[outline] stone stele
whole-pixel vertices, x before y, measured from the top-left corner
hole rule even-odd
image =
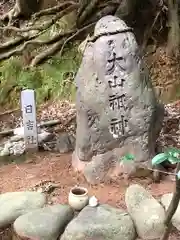
[[[92,178],[96,178],[97,182],[104,180],[105,176],[114,172],[118,174],[123,171],[117,170],[124,155],[129,153],[135,155],[135,160],[131,164],[131,169],[141,165],[141,163],[146,165],[155,153],[155,144],[162,127],[162,123],[164,116],[164,106],[159,104],[149,76],[148,70],[142,60],[138,46],[133,31],[122,20],[117,17],[109,15],[102,18],[96,24],[93,37],[88,42],[85,49],[83,59],[75,80],[77,89],[76,96],[77,121],[76,138],[76,145],[72,160],[72,164],[76,170],[81,170],[91,175],[95,173]],[[98,171],[101,171],[101,177],[98,177]],[[102,156],[108,152],[108,161],[106,156]],[[101,158],[103,162],[100,165]]]

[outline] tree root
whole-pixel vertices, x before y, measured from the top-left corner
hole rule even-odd
[[[32,39],[37,38],[37,35],[31,37],[31,40],[28,41],[26,42],[20,47],[16,49],[14,49],[11,51],[7,52],[3,54],[0,54],[0,60],[4,60],[7,59],[12,56],[17,55],[15,56],[22,54],[22,53],[27,47],[27,46],[31,44],[36,45],[44,45],[53,44],[53,43],[58,41],[62,38],[68,36],[74,32],[72,29],[71,31],[64,33],[60,33],[56,35],[52,38],[45,41],[39,40],[32,40]]]
[[[11,36],[15,35],[14,39],[0,45],[0,60],[6,59],[14,55],[26,54],[28,45],[36,45],[41,47],[43,45],[51,45],[43,52],[41,52],[31,60],[30,66],[34,67],[42,62],[54,54],[58,51],[60,51],[60,56],[62,55],[65,45],[69,42],[74,40],[80,33],[89,28],[95,25],[96,22],[102,17],[109,14],[122,13],[127,3],[131,4],[127,6],[127,11],[125,11],[125,15],[129,15],[131,11],[136,7],[133,7],[141,1],[139,0],[133,0],[133,4],[131,0],[109,0],[105,1],[95,0],[79,0],[77,4],[75,0],[68,0],[54,7],[43,10],[33,14],[31,18],[31,24],[27,27],[20,28],[13,26],[8,25],[4,27],[0,26],[0,31],[4,32],[7,31],[7,36]],[[73,30],[71,30],[64,35],[60,33],[53,38],[46,41],[42,41],[34,38],[40,35],[47,30],[52,26],[60,19],[71,12],[75,12],[76,16],[76,20],[75,25]],[[15,17],[19,15],[22,10],[17,8],[18,4],[17,3],[20,0],[16,0],[16,4],[10,12],[3,16],[4,18],[9,16],[8,14],[11,12],[11,16]],[[46,16],[47,15],[52,15],[52,18],[50,20],[46,21],[40,25],[37,20],[42,16]],[[155,4],[159,4],[165,0],[158,1],[157,0]],[[30,36],[33,34],[38,34],[35,36]],[[155,22],[158,22],[158,16]],[[153,28],[155,28],[155,24],[153,24]],[[38,31],[34,33],[30,31]]]
[[[7,31],[5,30],[10,30],[18,33],[21,32],[37,31],[42,31],[49,28],[50,27],[58,20],[68,13],[73,11],[74,10],[78,7],[77,3],[76,5],[72,5],[69,7],[56,14],[52,19],[47,21],[42,25],[33,26],[24,28],[17,28],[12,26],[0,27],[0,30]]]
[[[21,12],[19,7],[17,3],[18,2],[16,2],[13,8],[8,12],[1,17],[2,22],[3,21],[7,19],[8,19],[8,26],[11,25],[13,19],[18,18],[18,16],[19,16]]]
[[[79,3],[80,5],[78,9],[77,16],[77,20],[78,20],[88,5],[89,5],[90,1],[91,0],[80,0]]]
[[[34,67],[39,64],[43,62],[46,59],[53,55],[60,49],[62,44],[63,44],[63,40],[61,40],[57,42],[52,46],[46,50],[37,55],[32,61],[30,67]]]
[[[38,37],[47,31],[45,30],[43,31],[42,31],[38,33],[33,35],[25,36],[18,37],[14,39],[12,39],[9,41],[5,43],[0,45],[0,48],[1,52],[4,52],[11,48],[16,46],[20,44],[25,41],[28,41],[34,39]]]
[[[93,26],[94,25],[96,24],[94,23],[92,23],[76,31],[73,35],[68,38],[66,38],[63,44],[63,40],[61,40],[53,45],[52,47],[46,50],[35,57],[32,61],[30,66],[33,67],[34,67],[42,62],[46,59],[50,57],[51,56],[52,56],[60,50],[60,58],[62,55],[63,51],[66,44],[72,40],[81,33],[87,29]]]
[[[101,18],[104,16],[109,15],[107,14],[111,14],[113,15],[116,11],[117,8],[116,5],[111,4],[110,6],[106,6],[93,17],[89,22],[89,23],[92,22],[96,22]]]
[[[27,41],[24,45],[17,49],[13,49],[13,50],[0,55],[0,60],[3,60],[8,58],[14,55],[18,55],[22,53],[22,52],[27,46],[28,45],[32,43],[33,44],[43,45],[44,44],[50,44],[54,42],[59,41],[60,38],[62,38],[62,35],[69,36],[69,34],[73,33],[75,31],[70,31],[66,34],[67,33],[62,33],[58,34],[53,38],[44,42],[40,41],[28,41],[35,38],[36,38],[41,35],[59,19],[61,18],[68,13],[74,11],[72,10],[76,9],[77,5],[71,5],[71,6],[65,9],[59,13],[57,13],[55,17],[51,20],[46,22],[41,26],[34,26],[22,29],[15,28],[11,26],[7,27],[9,29],[17,31],[21,31],[24,32],[34,30],[39,30],[40,32],[33,36],[21,36],[9,41],[4,44],[1,44],[0,47],[1,52],[4,52],[11,48],[12,48],[22,43],[22,42]]]
[[[87,6],[85,8],[83,12],[82,10],[81,16],[80,14],[77,20],[77,26],[79,26],[83,25],[83,24],[88,17],[89,16],[91,15],[93,10],[94,10],[96,6],[99,2],[99,0],[91,0]]]
[[[27,33],[33,30],[40,31],[36,35],[32,36],[20,36],[4,44],[0,44],[0,49],[2,53],[0,55],[0,60],[3,60],[15,55],[21,55],[26,49],[28,45],[35,45],[40,46],[54,44],[44,51],[40,53],[31,60],[30,66],[33,67],[41,63],[48,58],[56,53],[60,50],[60,56],[62,55],[65,45],[69,42],[73,40],[81,33],[87,29],[95,25],[96,21],[94,22],[91,21],[88,25],[84,26],[83,28],[70,30],[66,33],[60,33],[50,39],[46,41],[39,40],[35,39],[42,34],[58,20],[67,14],[77,9],[79,5],[73,2],[69,1],[66,3],[64,3],[52,8],[46,9],[34,14],[32,18],[37,18],[43,15],[56,13],[52,20],[46,21],[42,26],[38,25],[22,28],[18,28],[11,26],[4,27],[0,27],[0,29],[4,31],[9,30],[13,31],[17,33]],[[99,0],[94,0],[86,6],[87,10],[84,11],[80,17],[79,21],[85,21],[92,12],[95,7],[99,2]],[[97,20],[103,15],[101,14],[106,14],[115,10],[115,6],[113,5],[104,8],[97,16]],[[16,48],[6,52],[5,51],[15,47]],[[24,41],[24,44],[19,47],[15,46],[22,44]],[[57,13],[58,9],[63,9],[63,10]]]
[[[17,38],[9,40],[9,41],[2,44],[0,44],[0,49],[1,53],[3,51],[9,50],[8,49],[20,44],[25,40],[28,38],[25,37],[17,37]]]
[[[56,14],[56,13],[61,11],[65,9],[64,8],[68,7],[69,5],[73,6],[78,4],[72,1],[68,1],[64,3],[62,3],[54,7],[48,8],[49,9],[44,9],[36,13],[31,17],[34,19],[36,19],[42,16],[47,15],[51,15]]]

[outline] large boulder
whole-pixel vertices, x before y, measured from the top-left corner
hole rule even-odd
[[[165,227],[164,223],[165,217],[165,212],[161,204],[147,191],[141,186],[136,184],[132,184],[127,190],[125,196],[125,200],[127,208],[128,211],[133,220],[136,227],[137,232],[140,238],[146,240],[155,239],[159,239],[162,235],[164,233]]]
[[[148,71],[139,54],[139,48],[131,28],[126,25],[125,22],[114,16],[106,16],[99,20],[96,25],[93,38],[88,43],[86,47],[81,65],[76,77],[77,92],[76,97],[77,120],[76,139],[76,145],[72,161],[75,168],[79,170],[77,166],[83,171],[87,166],[89,161],[99,162],[102,155],[117,148],[121,154],[114,157],[120,159],[126,154],[135,154],[135,159],[133,164],[134,168],[141,165],[147,165],[149,159],[154,156],[156,140],[162,127],[162,122],[164,115],[164,107],[159,104],[149,77]],[[113,168],[119,167],[116,159],[115,161],[112,153]],[[108,165],[112,168],[112,162]],[[91,172],[93,173],[93,167]]]
[[[177,228],[180,232],[180,205],[179,205],[175,213],[172,218],[172,222],[173,226]],[[165,208],[167,210],[169,206],[172,199],[173,194],[171,193],[167,194],[164,194],[161,198],[161,202],[162,204]]]
[[[17,218],[15,222],[14,223],[14,228],[17,234],[22,238],[33,240],[35,239],[44,240],[57,240],[58,236],[63,233],[64,229],[68,223],[73,219],[74,213],[72,209],[67,205],[63,205],[57,204],[59,205],[49,206],[45,207],[41,209],[35,210]]]
[[[45,205],[46,201],[46,198],[44,194],[36,192],[9,192],[0,195],[0,228],[2,228],[8,225],[13,223],[18,217],[32,210],[41,208]]]
[[[95,208],[89,206],[85,207],[79,214],[76,218],[71,221],[66,228],[65,231],[60,239],[63,240],[85,240],[83,239],[90,240],[97,239],[115,240],[119,239],[128,240],[135,240],[136,235],[133,223],[129,215],[123,210],[114,208],[108,205],[101,205]]]

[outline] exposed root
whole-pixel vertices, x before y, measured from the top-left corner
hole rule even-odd
[[[31,17],[34,19],[36,19],[42,16],[47,15],[51,15],[56,14],[56,13],[61,11],[68,7],[73,5],[73,6],[77,5],[76,6],[78,5],[74,2],[72,1],[67,1],[67,2],[59,4],[57,6],[42,10],[36,13]]]
[[[34,67],[42,62],[46,59],[50,57],[51,56],[52,56],[60,50],[60,55],[61,57],[64,48],[66,44],[72,40],[81,33],[92,26],[96,24],[94,23],[92,23],[78,30],[71,36],[67,38],[66,37],[63,43],[63,39],[57,42],[51,47],[41,53],[35,57],[32,61],[30,66],[33,67]]]
[[[89,3],[84,9],[80,15],[79,13],[79,16],[77,20],[77,26],[79,26],[83,25],[83,24],[87,18],[91,15],[92,15],[92,11],[94,10],[97,5],[99,1],[100,0],[91,0]]]
[[[61,40],[57,42],[52,46],[46,50],[37,55],[32,61],[30,66],[33,67],[43,62],[44,60],[53,55],[60,49],[63,43],[63,40]]]
[[[59,4],[58,5],[35,13],[30,8],[31,14],[31,18],[28,26],[22,28],[8,25],[4,27],[0,26],[1,36],[13,36],[13,40],[9,40],[5,43],[0,44],[0,60],[8,58],[14,55],[24,54],[24,50],[28,51],[26,46],[33,45],[39,47],[43,45],[51,45],[32,59],[30,65],[30,66],[34,67],[59,51],[61,56],[64,48],[67,43],[76,39],[78,35],[86,29],[92,30],[91,27],[102,17],[109,14],[117,14],[121,18],[125,17],[126,18],[131,15],[136,17],[135,13],[137,9],[141,8],[139,13],[149,6],[150,19],[147,23],[148,29],[144,35],[145,40],[143,44],[147,45],[149,39],[154,37],[154,32],[158,33],[164,24],[164,17],[166,18],[167,14],[167,0],[151,0],[142,2],[141,0],[133,0],[133,4],[131,0],[109,0],[105,1],[95,0],[79,0],[77,4],[75,0],[69,0]],[[36,39],[36,37],[44,33],[60,19],[66,15],[73,12],[76,14],[76,20],[72,29],[63,35],[63,33],[58,34],[54,37],[44,41]],[[16,0],[16,3],[13,9],[3,16],[2,19],[8,18],[9,22],[20,15],[23,15],[22,10],[24,6],[25,13],[29,14],[27,6],[19,5],[21,1],[25,3],[35,1],[39,2],[39,0]],[[47,15],[52,15],[51,19],[39,24],[38,22],[39,18]],[[163,19],[163,24],[158,25],[161,23],[161,19]],[[132,23],[136,22],[135,17]]]
[[[3,51],[9,50],[8,49],[13,47],[19,44],[21,44],[25,39],[26,41],[26,37],[17,37],[17,38],[9,40],[9,41],[2,44],[0,44],[0,49],[1,53]]]
[[[18,18],[18,16],[19,16],[21,12],[19,7],[17,3],[17,1],[15,5],[9,12],[8,12],[1,17],[2,22],[3,21],[7,19],[8,19],[8,26],[11,25],[13,19]]]
[[[35,26],[34,25],[29,27],[23,28],[17,28],[12,26],[0,27],[0,30],[5,31],[10,30],[18,33],[21,32],[37,31],[42,31],[47,29],[53,25],[54,23],[65,15],[69,13],[70,12],[71,12],[77,8],[77,5],[72,5],[62,11],[56,14],[52,19],[47,21],[42,25],[43,24]]]
[[[92,18],[90,22],[95,22],[97,21],[104,16],[111,14],[110,15],[112,14],[113,16],[114,14],[115,13],[117,8],[116,5],[111,4],[109,7],[109,5],[104,7],[101,11],[97,12],[97,15],[96,13],[95,17]]]
[[[63,51],[66,44],[68,43],[81,33],[91,27],[95,25],[95,23],[92,23],[80,29],[74,34],[65,40],[65,42],[64,42],[60,51],[60,56],[62,56]]]
[[[67,33],[60,33],[51,39],[44,41],[37,40],[31,41],[30,40],[34,39],[41,35],[48,29],[58,20],[68,13],[74,11],[72,10],[76,9],[77,5],[71,5],[62,11],[56,14],[51,20],[47,21],[42,25],[29,27],[22,29],[20,29],[10,26],[0,29],[10,29],[19,32],[26,32],[34,30],[38,30],[39,32],[32,36],[31,34],[23,36],[16,37],[16,38],[9,41],[4,44],[1,44],[0,47],[1,52],[0,56],[0,60],[3,60],[8,58],[14,55],[18,55],[22,53],[26,47],[30,44],[42,45],[45,44],[51,44],[58,41],[64,36],[68,36],[75,31],[73,30],[72,30]],[[12,49],[12,50],[5,53],[2,53],[24,42],[24,41],[28,41],[23,44],[23,45],[16,49]],[[57,43],[55,49],[58,48],[59,43]],[[51,48],[50,47],[49,52],[51,52]],[[56,50],[52,50],[53,53]]]
[[[33,45],[44,45],[53,44],[53,43],[58,41],[62,38],[68,36],[74,32],[73,30],[65,33],[60,33],[56,35],[50,39],[46,40],[47,41],[37,40],[31,40],[33,39],[38,37],[37,36],[37,35],[31,37],[31,39],[23,44],[23,45],[18,48],[14,49],[11,51],[7,52],[3,54],[0,54],[0,60],[4,60],[10,58],[12,56],[17,55],[21,55],[25,49],[26,49],[28,45],[32,44]]]

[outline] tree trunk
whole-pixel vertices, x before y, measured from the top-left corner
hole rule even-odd
[[[168,0],[169,16],[169,26],[170,28],[168,36],[168,46],[167,50],[168,54],[176,57],[179,56],[179,52],[180,38],[180,29],[179,24],[178,7],[178,1],[176,0]]]
[[[17,9],[19,10],[20,15],[21,15],[26,18],[30,17],[32,14],[40,10],[40,6],[42,1],[40,0],[41,1],[35,0],[16,0],[16,4],[15,4]]]

